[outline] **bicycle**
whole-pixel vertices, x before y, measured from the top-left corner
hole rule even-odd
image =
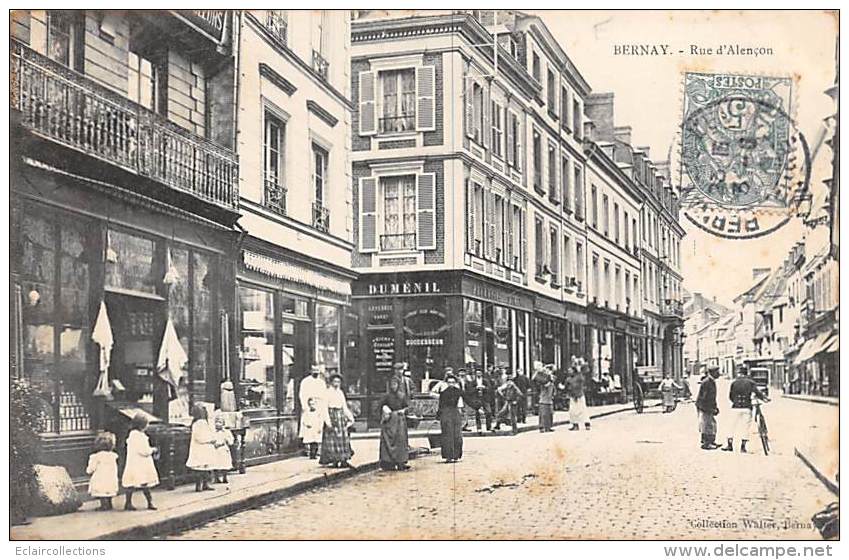
[[[757,426],[759,437],[760,438],[765,455],[769,456],[769,441],[767,424],[761,409],[761,402],[754,402],[754,409],[755,421]]]
[[[633,398],[633,402],[635,410],[637,414],[642,414],[644,409],[644,394],[642,388],[636,383],[634,386]]]

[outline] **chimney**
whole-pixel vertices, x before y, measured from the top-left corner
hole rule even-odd
[[[594,130],[593,139],[599,142],[612,142],[614,138],[614,92],[592,94],[585,99],[584,106],[584,111],[586,115],[594,124]]]
[[[760,278],[765,275],[769,274],[771,270],[769,267],[764,268],[752,268],[752,280],[756,280]]]
[[[650,159],[650,147],[648,146],[638,146],[640,147],[636,147],[636,150],[643,152],[645,155],[646,159]]]
[[[625,144],[630,145],[631,141],[632,126],[618,126],[614,128],[614,135],[615,139]]]

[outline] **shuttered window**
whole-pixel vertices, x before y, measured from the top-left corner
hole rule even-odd
[[[416,79],[417,113],[416,128],[420,131],[432,131],[436,129],[435,116],[435,68],[431,66],[423,66],[416,69]]]
[[[371,252],[377,251],[377,179],[372,177],[360,178],[360,249],[362,253]]]
[[[417,193],[418,249],[436,249],[436,214],[435,210],[436,194],[435,174],[431,173],[422,173],[417,176]]]
[[[359,93],[360,97],[359,108],[359,127],[360,135],[364,136],[376,134],[377,130],[376,97],[376,79],[375,72],[368,71],[360,72],[359,79]]]

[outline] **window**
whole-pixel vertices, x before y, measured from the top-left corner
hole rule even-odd
[[[537,82],[542,82],[541,74],[540,56],[534,51],[532,54],[532,75]]]
[[[504,199],[498,195],[494,195],[494,222],[493,226],[494,230],[494,255],[493,253],[494,260],[500,264],[504,264],[504,243],[505,221],[505,206]]]
[[[555,75],[550,68],[547,71],[547,98],[548,110],[551,115],[556,117],[557,113],[557,87]]]
[[[561,182],[562,198],[564,206],[567,210],[570,210],[572,205],[571,198],[569,163],[568,157],[561,157]]]
[[[592,216],[592,226],[597,229],[598,227],[598,203],[597,188],[594,184],[591,187],[591,194]]]
[[[624,210],[623,215],[624,242],[624,249],[629,250],[630,241],[629,234],[629,219],[628,212]]]
[[[491,146],[494,154],[499,157],[503,157],[503,116],[504,110],[497,102],[493,101],[491,104],[492,115],[491,142]]]
[[[576,242],[575,255],[575,260],[576,276],[578,284],[578,291],[581,292],[585,278],[584,277],[584,266],[585,268],[583,253],[583,246],[580,242]]]
[[[394,133],[410,131],[415,129],[416,121],[415,69],[409,67],[408,69],[394,70],[380,72],[380,80],[382,88],[382,108],[380,122],[380,133]]]
[[[242,403],[240,408],[246,409],[269,408],[276,408],[275,376],[275,327],[274,292],[242,286],[239,289],[239,307],[241,315],[241,345],[245,358],[240,378]]]
[[[484,91],[481,85],[475,82],[472,87],[472,116],[473,138],[479,143],[483,143],[484,125]]]
[[[632,237],[634,246],[633,247],[635,253],[638,239],[637,222],[636,218],[632,218]]]
[[[610,302],[611,292],[610,263],[609,259],[604,261],[603,292],[604,306],[609,308]]]
[[[564,86],[561,87],[560,102],[560,109],[561,127],[564,129],[568,129],[569,125],[568,111],[569,107],[569,94],[568,89]]]
[[[620,309],[621,295],[621,269],[619,265],[615,265],[614,275],[613,306],[618,310]]]
[[[329,230],[329,211],[325,202],[327,194],[326,187],[328,164],[328,152],[322,147],[317,144],[313,143],[312,147],[313,157],[313,182],[314,190],[313,213],[313,226],[320,230],[325,232]]]
[[[555,144],[548,144],[548,192],[551,202],[556,204],[560,202],[559,197],[559,190],[557,183],[557,150]]]
[[[593,298],[597,304],[601,298],[600,287],[599,259],[598,255],[594,253],[592,259],[592,271],[593,293]]]
[[[329,63],[325,57],[326,49],[327,35],[326,30],[328,26],[326,20],[328,12],[325,9],[318,12],[313,12],[312,21],[313,19],[312,38],[312,68],[326,81],[329,76]]]
[[[326,375],[330,376],[339,372],[340,355],[339,338],[340,329],[339,310],[338,306],[321,303],[317,303],[315,307],[315,328],[316,344],[315,348],[316,362],[325,366]]]
[[[287,41],[287,29],[288,25],[287,18],[287,10],[266,10],[266,20],[265,24],[267,29],[271,32],[273,36],[279,40],[285,45]]]
[[[478,256],[484,256],[484,243],[486,218],[485,211],[485,191],[481,185],[474,183],[474,208],[475,222],[474,253]]]
[[[582,110],[580,101],[577,99],[573,99],[572,115],[573,121],[573,134],[576,139],[581,140],[583,135],[582,128],[583,125],[582,120]]]
[[[416,175],[411,175],[402,176],[384,177],[380,178],[380,184],[383,195],[382,201],[383,207],[383,232],[380,238],[380,246],[382,251],[410,249],[416,249]]]
[[[568,235],[565,235],[563,239],[563,265],[564,285],[569,286],[572,284],[568,281],[573,278],[574,272],[574,263],[572,262],[571,245],[571,241]]]
[[[265,111],[264,150],[264,202],[266,206],[282,214],[286,214],[286,188],[284,183],[285,137],[285,123],[269,111]]]
[[[573,185],[575,196],[575,215],[578,220],[583,220],[584,216],[584,192],[583,188],[584,186],[581,168],[574,164],[574,185]]]
[[[602,197],[602,207],[603,233],[606,237],[609,236],[609,201],[608,197],[605,193]]]
[[[49,58],[72,69],[82,70],[83,56],[83,41],[84,33],[82,23],[80,19],[80,12],[73,10],[49,10],[47,14],[48,23],[47,38],[47,54]]]
[[[541,134],[536,130],[533,131],[533,164],[534,168],[533,173],[533,188],[542,194],[544,194],[542,183],[542,167],[543,163],[541,149]]]
[[[130,50],[128,54],[128,99],[156,113],[164,114],[167,109],[167,105],[165,97],[167,89],[162,79],[168,74],[160,64],[154,63],[151,59]]]
[[[521,129],[518,116],[510,111],[510,120],[508,132],[508,164],[510,164],[517,170],[521,170],[522,152],[522,144]]]
[[[625,291],[625,300],[624,304],[626,313],[630,313],[631,309],[632,294],[631,289],[631,277],[630,272],[626,270],[624,275]]]
[[[552,276],[551,281],[553,285],[560,285],[560,274],[559,265],[560,251],[559,234],[557,228],[551,225],[549,233],[549,266]]]
[[[518,206],[513,205],[513,224],[512,228],[513,244],[515,250],[512,258],[513,262],[512,266],[515,270],[524,271],[525,267],[524,257],[525,247],[525,228],[524,211]]]
[[[545,236],[543,219],[536,215],[535,222],[535,249],[536,277],[540,279],[543,275],[546,267],[545,258]]]
[[[618,245],[620,237],[620,221],[619,207],[618,203],[614,203],[614,211],[613,215],[614,225],[614,240]]]

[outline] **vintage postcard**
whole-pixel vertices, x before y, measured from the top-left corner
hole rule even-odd
[[[11,540],[628,540],[811,541],[839,538],[839,13],[835,11],[642,11],[482,9],[224,9],[17,9],[9,11],[10,406]]]

